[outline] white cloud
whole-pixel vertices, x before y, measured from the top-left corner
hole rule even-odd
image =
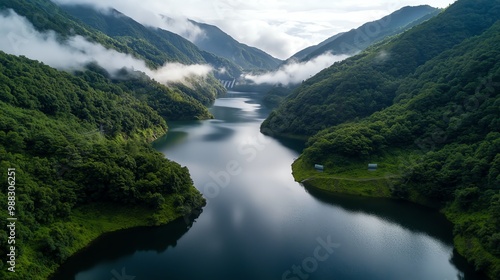
[[[201,0],[141,0],[140,5],[134,0],[51,0],[55,2],[72,4],[81,3],[92,4],[101,7],[113,7],[127,15],[144,24],[173,30],[180,27],[182,33],[182,25],[174,27],[165,26],[158,14],[162,14],[172,17],[188,18],[207,23],[216,25],[240,42],[257,47],[281,59],[285,59],[307,46],[313,45],[333,35],[358,27],[367,22],[376,20],[405,6],[426,4],[436,7],[446,7],[456,0],[408,0],[404,1],[388,0],[344,0],[330,1],[318,0],[272,1],[258,0],[254,1],[230,0],[207,1]]]
[[[70,5],[81,4],[92,6],[104,12],[109,9],[113,8],[132,18],[143,25],[167,30],[182,36],[192,42],[204,36],[204,32],[198,27],[192,23],[184,16],[178,13],[167,5],[165,5],[160,1],[142,0],[143,4],[138,5],[136,0],[118,0],[120,1],[110,0],[101,1],[95,0],[50,0],[58,4]]]
[[[211,72],[212,68],[207,65],[183,65],[179,63],[168,63],[157,70],[152,70],[147,67],[145,62],[127,54],[120,53],[114,50],[106,49],[102,45],[90,42],[80,36],[74,36],[69,38],[62,43],[55,33],[51,31],[41,33],[34,29],[33,25],[25,18],[20,16],[10,9],[7,13],[0,14],[0,37],[5,39],[0,41],[0,50],[13,55],[23,55],[29,58],[41,61],[55,68],[66,70],[73,70],[80,69],[85,65],[92,62],[96,62],[102,67],[112,74],[121,69],[126,68],[141,71],[158,81],[164,83],[179,81],[183,81],[185,78],[193,76],[204,76]]]
[[[243,77],[257,84],[281,84],[286,85],[299,83],[313,76],[336,62],[349,58],[347,55],[333,55],[330,53],[326,53],[306,62],[291,62],[281,67],[276,71],[271,72],[260,75],[256,75],[248,74]]]
[[[229,34],[239,34],[238,40],[252,46],[257,46],[271,55],[280,58],[288,58],[288,54],[293,54],[297,50],[305,48],[309,46],[309,42],[305,39],[282,32],[280,26],[273,25],[263,20],[249,20],[243,23],[237,23],[237,21],[229,20],[215,22],[216,25]],[[283,54],[287,54],[284,57]]]
[[[182,36],[192,42],[204,38],[206,35],[199,27],[188,20],[187,18],[178,16],[173,17],[171,16],[162,16],[162,22],[156,25],[152,25],[155,27],[158,27],[162,29],[167,30]]]
[[[157,70],[145,72],[150,76],[156,80],[165,83],[172,81],[182,81],[186,78],[194,76],[205,76],[212,71],[212,67],[208,65],[203,65],[199,64],[193,65],[186,65],[179,63],[167,63],[162,67]]]

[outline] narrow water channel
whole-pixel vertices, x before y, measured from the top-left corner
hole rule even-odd
[[[260,106],[257,94],[232,92],[227,97],[218,99],[211,109],[216,118],[212,120],[169,123],[170,129],[168,134],[154,143],[154,147],[170,158],[189,168],[196,186],[207,198],[207,205],[197,218],[183,219],[162,227],[132,229],[106,235],[63,265],[54,279],[93,279],[139,280],[159,279],[180,280],[203,279],[237,280],[362,279],[377,280],[480,279],[453,249],[451,226],[442,215],[432,210],[409,203],[393,200],[327,195],[307,189],[295,182],[291,174],[291,164],[303,147],[301,142],[274,139],[259,134],[259,125],[270,112]]]

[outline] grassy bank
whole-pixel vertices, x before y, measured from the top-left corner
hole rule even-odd
[[[311,187],[325,191],[336,193],[365,196],[378,197],[391,197],[391,189],[393,185],[399,178],[394,168],[380,168],[374,171],[368,171],[366,165],[361,163],[353,164],[348,168],[345,168],[341,171],[336,172],[328,169],[328,165],[325,171],[317,171],[312,166],[308,166],[299,158],[292,164],[293,174],[296,181],[301,182]]]
[[[18,248],[22,250],[22,254],[16,261],[16,272],[3,273],[2,279],[48,279],[68,257],[85,248],[93,241],[103,234],[134,227],[145,226],[152,226],[169,223],[182,215],[175,210],[173,195],[166,200],[159,210],[136,206],[126,206],[110,203],[100,203],[88,205],[74,209],[72,214],[67,220],[55,222],[50,227],[42,227],[33,234],[34,235],[27,244],[17,244]],[[42,252],[50,249],[59,250],[60,262],[49,261]]]
[[[344,167],[337,172],[327,169],[322,172],[315,170],[313,166],[304,163],[300,157],[292,164],[293,175],[296,181],[302,183],[307,187],[327,192],[352,195],[401,199],[395,192],[395,187],[400,179],[397,166],[394,162],[398,159],[385,158],[386,163],[379,164],[379,168],[375,171],[368,171],[366,163],[357,162]],[[474,234],[476,228],[488,226],[491,218],[487,211],[474,210],[464,211],[455,203],[445,206],[441,206],[437,203],[428,199],[419,193],[410,191],[404,199],[419,204],[435,208],[442,212],[454,225],[454,245],[458,252],[479,270],[486,271],[490,279],[500,279],[500,259],[484,249],[478,236]]]

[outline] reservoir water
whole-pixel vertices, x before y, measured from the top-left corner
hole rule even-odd
[[[207,204],[197,217],[185,218],[161,227],[132,229],[105,235],[64,264],[53,279],[131,280],[154,279],[185,280],[196,279],[241,280],[362,279],[381,280],[480,279],[454,250],[452,240],[452,227],[442,215],[433,210],[401,201],[333,195],[329,195],[306,189],[294,180],[291,174],[291,164],[303,147],[303,143],[289,140],[279,140],[261,135],[258,128],[269,112],[260,106],[258,94],[230,92],[226,97],[217,100],[211,110],[216,118],[212,120],[169,123],[170,129],[168,134],[153,144],[156,149],[189,169],[195,184],[207,199]]]

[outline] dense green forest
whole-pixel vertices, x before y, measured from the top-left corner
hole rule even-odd
[[[218,74],[224,79],[232,79],[241,75],[242,67],[222,57],[217,56],[212,53],[200,50],[196,45],[178,35],[168,31],[156,28],[146,27],[137,22],[116,10],[112,10],[106,13],[98,11],[88,6],[76,5],[62,5],[60,9],[91,27],[102,32],[115,40],[132,49],[134,52],[150,61],[156,66],[160,66],[167,62],[180,62],[185,64],[202,63],[209,63],[218,69],[223,68],[226,70],[224,74]],[[204,87],[210,88],[213,83],[205,83]]]
[[[18,14],[27,18],[38,31],[53,31],[57,33],[61,41],[70,36],[80,35],[107,48],[113,49],[123,53],[130,54],[145,61],[150,68],[156,69],[167,62],[176,62],[188,64],[197,63],[208,63],[216,67],[222,67],[234,75],[239,75],[240,71],[235,65],[222,58],[206,52],[200,51],[195,45],[175,34],[164,30],[145,27],[117,11],[112,14],[104,14],[87,7],[63,6],[64,10],[48,0],[24,0],[20,1],[1,1],[0,10],[12,9]],[[123,90],[134,92],[135,96],[141,100],[145,101],[163,117],[168,120],[193,119],[204,119],[212,117],[205,107],[213,103],[216,98],[226,93],[226,89],[210,74],[206,77],[191,77],[182,82],[170,83],[166,86],[160,84],[139,73],[121,73],[121,77],[112,77],[96,64],[87,67],[97,74],[92,74],[88,71],[82,76],[85,80],[104,91],[110,87],[109,79]],[[67,13],[73,12],[74,16]]]
[[[331,126],[362,117],[366,117],[377,111],[392,105],[401,81],[426,62],[470,37],[481,34],[500,18],[500,9],[496,1],[459,1],[447,9],[438,16],[398,36],[371,47],[366,51],[358,55],[337,63],[307,80],[288,97],[283,104],[262,124],[262,131],[267,134],[302,135],[310,136]]]
[[[356,176],[370,161],[379,163],[379,172],[370,174],[383,180],[390,196],[439,207],[455,225],[454,232],[456,249],[480,270],[486,271],[492,279],[500,279],[500,51],[500,0],[459,0],[439,15],[398,35],[377,43],[358,55],[333,65],[295,88],[274,87],[262,102],[268,106],[277,108],[262,125],[262,131],[268,134],[310,137],[305,150],[293,166],[294,176],[301,181],[307,178],[314,187],[314,164],[321,163],[327,168],[321,175],[328,181],[339,174]],[[113,77],[97,64],[91,64],[73,73],[62,72],[36,61],[0,52],[0,181],[8,182],[6,169],[16,168],[16,274],[8,273],[5,258],[0,260],[0,279],[45,279],[66,259],[102,233],[132,226],[154,225],[168,222],[203,206],[205,201],[194,187],[188,169],[167,159],[148,144],[167,132],[167,121],[211,118],[206,106],[226,91],[213,75],[164,86],[144,74],[124,69]],[[47,0],[2,0],[0,11],[9,8],[26,17],[40,31],[55,30],[61,40],[76,35],[143,60],[154,70],[166,62],[207,63],[217,68],[224,68],[228,79],[238,76],[242,69],[228,60],[198,49],[195,45],[177,35],[163,30],[147,28],[118,12],[103,14],[88,8],[60,7]],[[8,227],[0,229],[0,255],[8,255]],[[8,201],[7,188],[1,188],[0,200]],[[0,218],[7,220],[7,211],[1,211]]]
[[[268,91],[267,91],[262,101],[265,106],[271,109],[277,108],[293,90],[297,86],[288,86],[276,85],[278,86],[274,86]]]
[[[459,0],[435,18],[399,36],[370,48],[358,56],[336,64],[303,83],[263,125],[263,131],[282,134],[312,135],[302,155],[294,164],[294,174],[298,180],[310,179],[308,185],[314,186],[314,177],[323,178],[322,184],[332,183],[339,177],[358,176],[367,163],[378,162],[380,170],[372,175],[384,180],[392,196],[439,207],[455,225],[454,232],[456,249],[480,270],[486,271],[492,279],[500,279],[500,49],[500,1]],[[316,176],[313,168],[316,163],[324,164],[325,172]],[[333,186],[328,187],[320,186],[335,191]]]
[[[5,258],[0,263],[2,279],[45,279],[66,259],[103,233],[128,227],[160,224],[168,222],[203,206],[205,200],[194,187],[188,169],[166,159],[150,146],[149,142],[166,133],[168,120],[205,119],[212,117],[207,108],[218,96],[225,93],[223,86],[211,75],[202,78],[192,77],[181,83],[160,84],[143,73],[124,69],[112,75],[95,63],[70,73],[58,71],[42,63],[0,52],[0,166],[4,169],[16,168],[16,216],[19,222],[16,226],[16,274],[8,273]],[[132,55],[143,60],[154,70],[168,61],[187,63],[208,63],[228,68],[232,67],[226,60],[199,50],[192,44],[179,36],[160,30],[147,29],[134,22],[131,29],[123,29],[141,40],[132,42],[123,36],[112,37],[71,16],[48,0],[22,1],[1,1],[0,10],[10,8],[20,15],[24,16],[40,31],[54,30],[61,42],[73,35],[80,35],[107,48]],[[0,254],[7,255],[9,247],[7,228],[0,230]],[[0,193],[0,199],[8,201],[5,187]],[[164,46],[166,42],[172,42],[168,48],[154,49],[158,45]],[[7,183],[7,173],[2,172],[1,179]],[[0,216],[5,220],[7,216],[4,211]]]
[[[74,6],[63,6],[63,9],[49,0],[8,0],[0,2],[0,10],[12,9],[18,14],[28,19],[38,31],[55,31],[62,40],[79,34],[90,41],[98,43],[106,48],[115,50],[122,53],[129,54],[144,61],[152,70],[162,66],[167,62],[177,62],[185,64],[209,64],[217,69],[222,68],[226,69],[226,75],[221,78],[232,78],[241,74],[241,69],[228,60],[200,50],[192,43],[178,35],[164,30],[145,27],[115,10],[115,15],[100,13],[90,8],[78,6],[78,9],[73,9]],[[196,94],[192,97],[205,104],[205,99],[224,94],[226,89],[210,74],[208,79],[196,79],[197,89]],[[182,89],[171,84],[169,88],[176,88],[182,92]],[[189,95],[195,91],[184,92]],[[68,13],[74,11],[74,16]],[[85,13],[76,13],[81,10]]]
[[[342,33],[337,34],[314,46],[311,46],[298,52],[288,59],[283,64],[308,61],[328,52],[338,55],[343,54],[347,54],[352,55],[363,50],[376,43],[396,34],[401,33],[437,15],[441,10],[426,5],[413,7],[407,6],[379,20],[364,24],[358,28]],[[264,105],[270,108],[277,108],[285,99],[298,85],[287,86],[277,85],[267,92],[263,100]]]
[[[152,66],[152,62],[134,52],[133,50],[125,45],[86,25],[62,11],[56,4],[48,0],[3,0],[0,4],[0,10],[12,9],[18,14],[27,18],[34,26],[38,31],[47,31],[52,30],[64,38],[74,35],[80,35],[93,42],[97,42],[107,48],[114,49],[120,52],[134,55],[135,57],[143,59]]]
[[[135,212],[144,214],[142,225],[165,222],[202,206],[205,201],[194,188],[188,170],[166,159],[149,145],[148,141],[164,134],[167,128],[165,120],[147,103],[162,102],[170,103],[167,99],[154,99],[149,96],[142,101],[141,96],[148,95],[148,91],[165,94],[163,98],[171,98],[172,112],[163,112],[166,117],[194,109],[182,102],[175,102],[175,98],[182,100],[179,93],[174,92],[143,77],[115,84],[96,71],[87,70],[72,74],[61,72],[35,61],[23,58],[0,53],[0,165],[3,170],[16,168],[17,201],[15,214],[19,221],[16,228],[17,256],[17,271],[15,279],[32,279],[36,274],[41,279],[45,278],[66,258],[105,230],[104,226],[87,227],[84,222],[75,222],[76,217],[92,211],[100,212],[101,203],[117,203],[117,207],[138,208]],[[7,231],[4,227],[0,231],[0,254],[7,255]],[[2,279],[14,279],[7,271],[4,258],[0,264],[2,268],[0,274]],[[107,217],[104,213],[88,219],[99,226],[99,220]],[[0,191],[0,200],[7,201],[6,187]],[[7,172],[2,172],[1,180],[7,182]],[[3,211],[0,215],[5,221],[7,212]],[[135,87],[143,88],[143,92],[136,91]],[[187,116],[193,116],[191,112],[185,112]],[[126,222],[117,226],[128,226]]]
[[[112,77],[105,69],[96,64],[90,64],[86,66],[86,71],[75,71],[74,75],[88,82],[93,88],[98,89],[104,92],[113,92],[117,93],[128,92],[136,98],[146,103],[162,117],[167,120],[207,119],[212,117],[205,106],[214,101],[216,97],[214,92],[207,96],[202,93],[197,92],[199,99],[206,104],[203,104],[192,96],[185,93],[188,90],[193,90],[186,85],[178,84],[187,90],[181,91],[175,87],[168,87],[158,83],[151,79],[146,75],[140,72],[135,72],[124,70]]]

